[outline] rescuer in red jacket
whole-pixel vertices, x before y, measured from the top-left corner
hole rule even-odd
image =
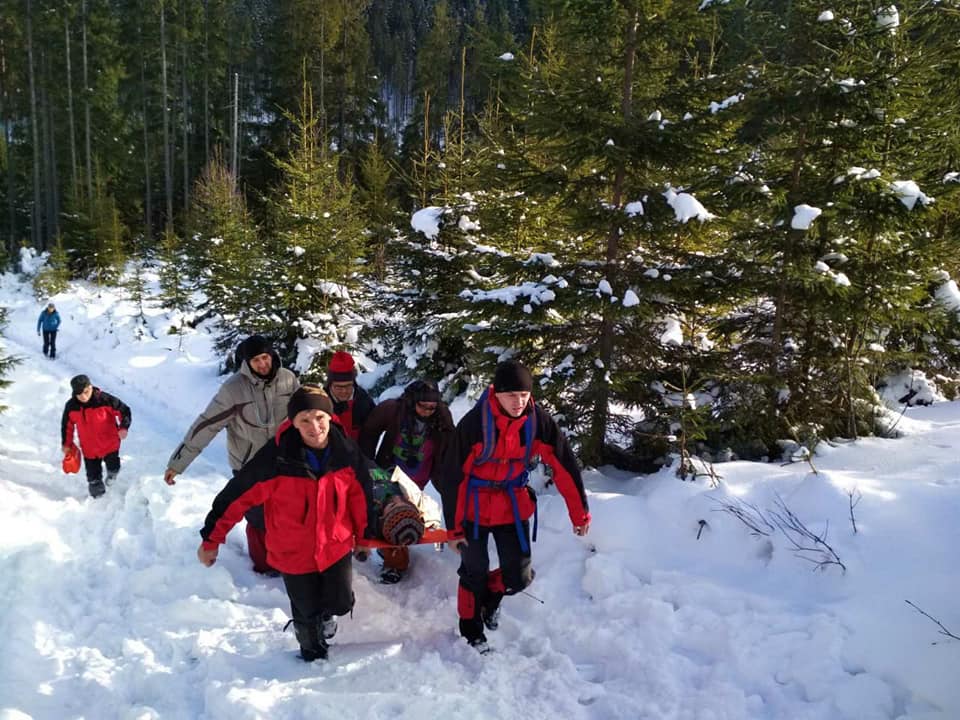
[[[462,636],[482,654],[488,650],[484,629],[496,630],[502,597],[520,592],[532,582],[530,518],[534,518],[533,540],[536,536],[536,497],[527,482],[530,469],[541,461],[552,469],[554,482],[564,500],[575,535],[586,535],[590,525],[590,514],[579,467],[565,437],[549,414],[533,403],[533,377],[523,365],[513,360],[499,363],[493,381],[475,406],[459,421],[445,459],[440,490],[451,544],[460,554],[458,601],[459,625]],[[491,536],[495,542],[500,567],[490,573],[488,547]]]
[[[266,529],[267,561],[281,573],[290,602],[293,625],[304,661],[327,658],[328,641],[338,628],[334,616],[347,614],[353,609],[352,550],[363,548],[363,539],[370,536],[367,527],[372,499],[369,466],[357,447],[331,419],[333,412],[332,400],[320,386],[306,384],[293,393],[288,404],[288,420],[279,427],[274,441],[266,444],[232,478],[214,500],[201,533],[202,540],[197,556],[204,565],[212,565],[227,534],[251,506],[263,504]]]
[[[127,405],[112,395],[93,386],[86,375],[77,375],[71,379],[72,397],[65,404],[61,425],[61,445],[65,456],[74,446],[74,430],[79,437],[80,450],[83,454],[89,493],[94,499],[105,494],[102,464],[107,465],[106,485],[110,485],[117,475],[121,466],[119,451],[121,440],[126,438],[131,422],[131,410]]]

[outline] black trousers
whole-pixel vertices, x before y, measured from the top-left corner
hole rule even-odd
[[[498,607],[503,595],[511,595],[521,591],[532,582],[533,576],[530,551],[523,552],[515,523],[492,526],[478,526],[475,540],[473,523],[465,522],[464,527],[467,545],[461,552],[461,564],[459,570],[458,608],[461,634],[471,641],[483,638],[482,612],[490,613]],[[489,573],[489,539],[492,535],[500,562],[499,573]],[[529,549],[530,543],[529,521],[522,522],[522,530]]]
[[[44,330],[42,331],[43,341],[43,354],[47,355],[51,358],[55,358],[56,354],[56,340],[57,330],[52,331]]]
[[[352,553],[348,553],[324,571],[304,574],[282,574],[287,594],[290,601],[292,617],[295,623],[315,622],[319,618],[332,615],[344,615],[350,613],[354,604],[354,594],[352,590]]]
[[[105,463],[108,472],[115,473],[119,472],[121,466],[119,454],[119,450],[100,458],[94,458],[84,457],[84,464],[87,477],[88,483],[102,482],[103,476],[102,463]]]

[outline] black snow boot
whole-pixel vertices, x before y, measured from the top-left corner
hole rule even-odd
[[[97,498],[105,494],[106,489],[102,480],[96,480],[88,483],[88,488],[90,496],[94,498]]]
[[[119,471],[107,471],[105,479],[106,486],[110,486],[116,480]]]
[[[300,645],[300,655],[303,660],[309,662],[327,658],[328,647],[322,631],[322,620],[316,619],[308,622],[294,622],[295,634]]]

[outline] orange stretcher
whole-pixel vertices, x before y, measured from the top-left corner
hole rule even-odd
[[[417,544],[436,544],[448,542],[448,532],[446,529],[439,528],[426,530]],[[376,539],[368,538],[362,540],[359,544],[366,547],[375,548],[404,547],[402,546],[395,546],[381,539]]]

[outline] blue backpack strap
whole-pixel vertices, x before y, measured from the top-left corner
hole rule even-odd
[[[489,386],[482,394],[477,404],[481,414],[482,444],[482,449],[480,455],[474,460],[475,464],[482,464],[490,461],[492,455],[495,449],[496,441],[496,425],[489,402]]]

